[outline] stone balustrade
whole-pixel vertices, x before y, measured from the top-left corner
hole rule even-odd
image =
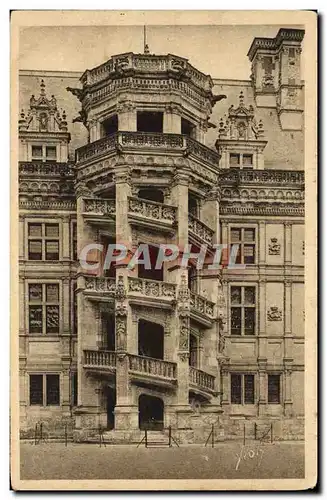
[[[219,185],[252,184],[267,184],[274,185],[272,184],[281,185],[304,185],[304,171],[278,170],[247,170],[227,169],[225,170],[221,170],[219,174]]]
[[[218,153],[188,136],[180,134],[141,132],[124,132],[122,131],[105,137],[82,147],[76,150],[76,160],[78,164],[91,160],[96,159],[111,152],[119,151],[129,151],[134,149],[139,152],[146,150],[163,151],[166,153],[170,151],[188,155],[192,155],[199,160],[208,164],[217,171],[220,157]]]
[[[129,362],[129,370],[136,372],[144,373],[150,375],[172,379],[176,379],[176,363],[166,361],[154,358],[128,354]]]
[[[102,351],[88,350],[84,350],[84,365],[85,367],[114,368],[116,367],[116,352],[110,351]]]
[[[194,235],[202,240],[206,243],[211,245],[212,243],[214,232],[213,230],[200,220],[190,214],[189,213],[189,218],[188,223],[189,231],[193,233]]]
[[[115,199],[110,199],[88,198],[84,198],[84,213],[90,214],[94,214],[104,216],[116,216],[116,208]]]
[[[30,162],[19,162],[19,174],[22,175],[40,177],[46,176],[47,177],[75,177],[75,171],[74,167],[70,164],[61,162],[42,162],[32,161]]]
[[[189,369],[189,382],[206,390],[214,391],[215,387],[215,377],[205,372],[194,367],[190,366]]]
[[[107,292],[113,296],[115,296],[116,290],[116,282],[115,278],[93,277],[85,277],[85,291],[88,292]]]
[[[210,317],[212,320],[214,317],[214,303],[202,296],[194,293],[190,293],[190,305],[191,309],[193,309],[197,312],[205,315]]]
[[[175,284],[162,281],[152,280],[142,278],[132,277],[128,277],[128,286],[129,292],[139,294],[146,297],[164,299],[175,299],[176,295],[176,286]]]
[[[161,221],[170,223],[174,223],[176,220],[177,212],[177,208],[172,206],[138,198],[136,197],[129,197],[129,213],[132,215],[139,216],[156,221]]]

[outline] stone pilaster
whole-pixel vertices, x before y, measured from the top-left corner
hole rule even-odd
[[[165,107],[165,109],[163,117],[163,132],[166,133],[170,133],[181,134],[181,118],[180,111],[181,111],[179,106],[172,104],[170,104]]]
[[[62,227],[62,260],[64,261],[68,261],[71,259],[72,251],[71,247],[70,226],[70,219],[69,217],[65,217],[63,218]]]

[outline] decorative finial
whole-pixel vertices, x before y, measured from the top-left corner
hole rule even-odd
[[[241,91],[239,97],[239,103],[240,107],[243,107],[244,105],[244,98],[243,91]]]
[[[144,24],[144,54],[148,54],[150,53],[148,43],[147,45],[146,32],[146,27]]]

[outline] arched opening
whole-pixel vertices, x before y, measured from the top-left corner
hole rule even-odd
[[[107,427],[109,430],[114,429],[115,425],[115,418],[114,411],[116,403],[116,390],[110,387],[107,387],[106,390],[107,410]]]
[[[102,135],[103,137],[108,136],[117,132],[118,130],[118,118],[117,114],[115,114],[110,117],[102,122]]]
[[[138,197],[144,199],[160,203],[164,203],[164,196],[162,191],[158,189],[154,188],[145,188],[139,190]]]
[[[143,264],[142,262],[138,264],[138,277],[152,280],[163,281],[163,265],[159,269],[155,269],[158,256],[159,247],[154,245],[147,245],[148,250],[149,254],[150,262],[146,263],[146,257],[145,253],[139,256],[139,260],[145,259],[145,262]]]
[[[143,394],[139,398],[139,428],[142,430],[146,429],[155,430],[162,430],[164,426],[164,402],[160,398]]]
[[[196,126],[188,120],[184,118],[181,118],[181,133],[195,139],[196,137]]]
[[[199,202],[198,200],[193,194],[189,193],[188,198],[188,209],[189,213],[195,217],[198,217],[199,213]]]
[[[114,314],[102,313],[102,324],[103,330],[102,328],[103,336],[103,349],[109,351],[115,351],[115,318]]]
[[[164,359],[164,329],[162,325],[144,320],[139,320],[138,327],[138,351],[139,355],[149,357],[160,359]]]

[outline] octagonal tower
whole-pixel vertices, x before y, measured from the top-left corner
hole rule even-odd
[[[107,62],[91,70],[85,71],[81,78],[82,89],[67,88],[81,101],[80,121],[88,128],[89,143],[76,151],[77,238],[79,255],[88,244],[99,244],[97,251],[89,251],[87,258],[93,269],[79,268],[77,297],[78,317],[78,394],[77,427],[83,432],[88,432],[99,424],[129,437],[131,433],[137,436],[144,428],[161,429],[171,427],[181,440],[209,421],[216,421],[221,409],[220,403],[219,366],[221,338],[225,312],[219,282],[219,271],[209,273],[207,267],[196,269],[196,258],[190,259],[186,269],[178,257],[156,267],[161,244],[176,245],[182,250],[188,245],[191,252],[198,253],[202,245],[206,245],[208,256],[213,255],[215,243],[219,243],[218,153],[205,146],[205,131],[212,125],[209,120],[214,104],[225,96],[213,96],[211,77],[194,68],[186,59],[171,54],[159,55],[126,53],[114,56]],[[126,258],[107,269],[103,266],[108,247],[122,243],[128,250]],[[139,244],[146,244],[151,265],[127,265]]]

